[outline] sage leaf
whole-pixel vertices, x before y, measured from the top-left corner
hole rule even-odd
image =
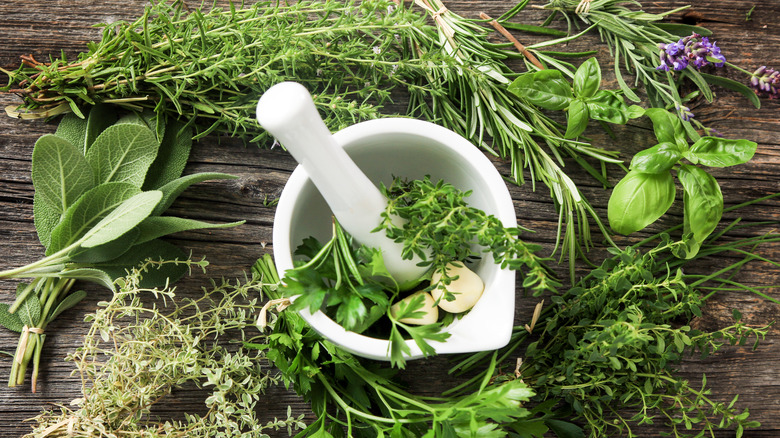
[[[46,254],[50,255],[67,247],[78,240],[89,230],[125,201],[135,195],[141,193],[140,189],[129,183],[113,182],[99,185],[88,191],[73,204],[65,213],[57,226],[52,230],[50,241]]]
[[[670,113],[666,110],[661,108],[650,108],[645,110],[645,114],[651,119],[655,135],[659,143],[666,143],[664,142],[677,143],[677,138],[684,138],[684,130],[679,117]]]
[[[58,316],[65,311],[73,307],[85,298],[88,294],[83,290],[79,290],[69,294],[63,299],[62,299],[54,310],[48,318],[47,323],[51,322]]]
[[[700,245],[714,230],[720,221],[723,211],[723,198],[721,190],[715,178],[703,169],[690,165],[682,165],[677,175],[684,189],[684,235],[691,235],[692,242],[688,242],[689,250],[685,258],[690,258],[697,254]]]
[[[166,117],[162,116],[162,117],[156,112],[150,109],[146,109],[142,112],[132,112],[120,118],[115,124],[130,123],[146,127],[148,129],[154,133],[158,141],[161,142],[164,136],[166,129]]]
[[[80,246],[89,248],[104,244],[113,240],[130,231],[150,215],[162,197],[162,192],[158,191],[146,191],[138,194],[125,201],[111,212],[86,233]]]
[[[573,81],[574,93],[577,97],[588,98],[594,96],[600,87],[602,77],[600,67],[596,58],[592,57],[587,60],[576,70]]]
[[[113,125],[105,129],[96,139],[86,154],[86,158],[93,170],[98,184],[109,182],[128,182],[138,187],[142,186],[149,167],[155,159],[159,145],[153,132],[140,125],[126,123]]]
[[[676,143],[666,143],[661,143],[652,147],[639,152],[635,154],[630,164],[630,169],[646,173],[659,173],[668,172],[683,156]]]
[[[21,320],[18,313],[10,313],[9,310],[10,306],[5,303],[0,303],[0,325],[14,332],[21,333],[23,330],[24,323]]]
[[[152,216],[158,216],[168,209],[179,195],[190,186],[197,183],[209,180],[228,179],[236,179],[237,177],[229,174],[210,172],[204,172],[185,176],[172,181],[159,188],[163,195],[162,199],[152,214]]]
[[[112,106],[99,103],[92,107],[88,115],[85,129],[84,144],[82,145],[83,151],[82,153],[86,155],[91,146],[100,134],[117,120],[117,115]]]
[[[147,218],[138,225],[139,235],[135,244],[147,242],[167,235],[179,232],[201,229],[214,228],[225,228],[237,226],[242,224],[246,221],[240,221],[229,223],[210,223],[197,220],[168,216],[152,216]]]
[[[585,103],[580,99],[573,99],[568,109],[568,117],[566,133],[564,137],[568,139],[575,138],[583,133],[587,126],[589,118],[589,112]]]
[[[712,167],[727,167],[748,162],[754,155],[758,145],[754,142],[742,139],[737,140],[706,136],[701,138],[691,146],[688,157],[694,164],[701,164]]]
[[[616,124],[625,124],[628,120],[628,116],[629,110],[622,97],[613,91],[607,90],[600,90],[592,97],[586,100],[586,104],[590,114],[590,118]]]
[[[64,139],[79,150],[82,155],[86,152],[84,148],[87,124],[87,120],[81,118],[72,112],[67,114],[63,117],[58,125],[54,135],[55,135]]]
[[[39,138],[33,149],[31,175],[36,194],[39,195],[39,201],[46,204],[60,214],[64,213],[81,195],[95,185],[92,169],[80,151],[67,140],[58,136],[49,134]]]
[[[571,85],[566,80],[561,72],[557,70],[544,70],[537,72],[524,74],[519,77],[509,85],[509,91],[527,100],[531,103],[542,108],[553,110],[562,110],[568,107],[572,97]]]
[[[48,248],[51,238],[52,231],[59,223],[62,216],[57,210],[41,200],[41,195],[35,193],[33,197],[33,215],[34,223],[39,240],[44,247]]]
[[[159,148],[157,156],[151,165],[145,179],[143,186],[144,190],[157,189],[181,176],[183,172],[191,150],[193,130],[180,122],[174,120],[169,122]]]
[[[89,248],[79,246],[67,255],[71,262],[78,263],[89,263],[89,264],[108,261],[120,256],[132,246],[137,243],[140,234],[140,230],[137,226],[128,232],[113,240],[104,244]]]
[[[675,186],[671,173],[650,174],[632,170],[614,187],[608,203],[608,219],[611,227],[615,232],[626,235],[641,230],[661,217],[673,203],[675,196]]]
[[[114,287],[113,278],[100,269],[83,267],[83,268],[68,269],[58,272],[56,277],[63,278],[69,278],[92,282],[103,286],[113,291]]]
[[[38,297],[35,293],[30,293],[21,303],[15,313],[23,324],[32,327],[36,326],[39,324],[41,316],[41,304]]]
[[[158,239],[141,244],[136,245],[119,257],[107,262],[95,264],[94,266],[103,271],[114,280],[127,275],[128,270],[139,265],[147,260],[187,260],[187,254],[177,246]],[[151,267],[148,271],[143,273],[143,278],[140,285],[141,288],[146,288],[164,286],[166,282],[173,283],[183,276],[188,271],[187,264],[165,264],[159,267]]]

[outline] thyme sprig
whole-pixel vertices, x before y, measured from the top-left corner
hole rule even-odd
[[[200,297],[191,299],[177,296],[173,287],[145,289],[139,284],[144,276],[167,264],[183,264],[190,268],[205,268],[205,261],[180,261],[149,261],[134,269],[121,282],[121,288],[93,314],[86,316],[92,324],[81,347],[69,356],[82,380],[82,395],[70,407],[62,406],[58,411],[45,411],[36,417],[34,429],[30,436],[98,436],[192,437],[241,436],[251,430],[252,436],[267,437],[266,432],[281,429],[291,432],[306,427],[301,416],[294,417],[289,409],[286,418],[266,420],[256,406],[266,389],[281,382],[273,371],[263,368],[265,353],[261,350],[228,347],[227,340],[235,336],[251,335],[263,283],[258,278],[230,281],[213,282]],[[205,400],[206,410],[203,414],[188,413],[183,420],[161,419],[152,413],[177,388],[193,384],[210,392]]]

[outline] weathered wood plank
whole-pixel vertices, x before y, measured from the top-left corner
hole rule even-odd
[[[209,138],[196,145],[187,172],[220,171],[238,175],[238,180],[205,183],[181,196],[171,210],[178,215],[212,221],[248,220],[246,224],[236,229],[182,233],[171,240],[197,256],[206,255],[211,263],[209,276],[239,276],[255,259],[272,248],[271,235],[274,209],[263,205],[265,200],[277,198],[296,162],[281,150],[264,150]],[[47,2],[46,8],[34,8],[22,0],[0,1],[0,67],[13,69],[20,55],[31,54],[42,61],[63,51],[72,57],[84,48],[85,42],[99,38],[99,30],[91,27],[94,23],[134,18],[143,10],[143,0],[62,0]],[[752,109],[740,95],[719,89],[715,105],[698,100],[692,106],[697,118],[731,138],[747,138],[759,142],[759,151],[749,165],[714,172],[722,185],[727,207],[780,189],[780,101],[763,99],[761,110]],[[680,372],[695,383],[706,372],[716,400],[726,400],[740,392],[740,406],[749,407],[754,418],[762,422],[760,430],[750,432],[750,437],[774,437],[780,435],[780,382],[778,329],[774,329],[755,353],[747,347],[733,347],[707,360],[689,359],[680,364]],[[691,0],[665,0],[645,3],[648,11],[659,12],[692,3],[690,10],[672,15],[672,20],[708,26],[731,62],[750,70],[762,64],[776,62],[780,33],[775,22],[780,13],[780,4],[775,0]],[[0,269],[36,260],[42,253],[32,222],[32,188],[29,175],[31,149],[38,136],[54,131],[54,125],[40,122],[21,122],[0,116],[0,252],[4,254]],[[28,387],[0,390],[0,436],[19,436],[30,428],[21,421],[56,403],[66,404],[79,395],[80,381],[63,357],[78,346],[88,326],[83,319],[108,292],[86,285],[90,297],[50,326],[38,394],[29,394]],[[528,237],[550,251],[554,247],[557,216],[545,186],[533,192],[528,184],[522,187],[509,186],[520,222],[538,232]],[[742,292],[714,297],[697,323],[710,329],[728,324],[732,308],[739,308],[749,324],[762,325],[780,317],[780,308]],[[653,143],[648,123],[639,121],[615,130],[618,141],[612,140],[596,127],[587,131],[596,144],[623,151],[625,157]],[[441,358],[412,364],[401,378],[404,382],[420,381],[418,390],[432,393],[440,388],[445,366]],[[273,387],[261,406],[269,419],[284,416],[289,404],[297,414],[309,411],[293,393]],[[184,412],[201,412],[203,395],[192,387],[177,391],[158,413],[163,416],[179,416]],[[572,163],[567,167],[600,216],[605,218],[608,193]],[[451,9],[471,18],[483,11],[495,17],[514,4],[510,1],[462,1],[446,2]],[[750,221],[780,220],[777,201],[769,201],[727,215],[727,219],[743,218]],[[780,271],[763,265],[749,265],[738,277],[750,285],[780,284]],[[651,230],[629,238],[616,238],[620,245],[628,244],[681,220],[683,211],[678,205]],[[572,51],[598,48],[601,60],[609,56],[606,48],[594,34],[561,48]],[[200,275],[181,281],[180,292],[196,294],[205,277]],[[518,299],[517,322],[526,322],[536,301]],[[540,24],[547,12],[530,8],[517,17],[527,23]],[[0,329],[0,350],[13,350],[17,335]],[[662,429],[659,425],[636,429],[639,437],[656,437]],[[8,301],[15,284],[5,281],[0,282],[0,301]],[[710,263],[690,268],[704,272],[731,260],[723,256]],[[0,377],[9,375],[10,358],[0,358]],[[776,245],[764,249],[767,256],[780,260],[780,248]],[[523,42],[531,43],[544,39],[536,35],[517,34]],[[503,175],[510,173],[507,163],[493,160]],[[614,74],[605,68],[605,83],[614,86]],[[724,74],[738,81],[745,78],[730,70]],[[612,168],[611,181],[618,181],[621,173]],[[596,249],[591,258],[599,260],[604,251]],[[2,95],[1,103],[10,105],[13,100]],[[733,436],[727,431],[717,436]],[[749,21],[745,18],[754,5]],[[563,275],[564,266],[556,268]]]

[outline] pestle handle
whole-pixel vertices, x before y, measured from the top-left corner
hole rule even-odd
[[[412,281],[420,277],[426,269],[416,266],[420,259],[405,260],[401,258],[402,245],[391,240],[382,232],[371,233],[380,223],[381,213],[385,211],[387,200],[342,148],[338,145],[318,113],[311,96],[304,86],[295,82],[282,82],[272,87],[264,93],[257,105],[257,119],[261,126],[275,137],[303,167],[344,229],[362,244],[382,250],[386,267],[400,284]]]

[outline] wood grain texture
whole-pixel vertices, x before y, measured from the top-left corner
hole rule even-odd
[[[207,254],[210,264],[209,277],[236,277],[264,252],[270,251],[274,209],[264,206],[264,200],[277,198],[296,163],[286,152],[247,147],[225,139],[208,138],[196,144],[186,172],[217,171],[238,175],[238,180],[204,183],[186,193],[172,206],[172,213],[196,219],[233,221],[245,219],[248,223],[238,228],[182,233],[170,239],[198,257]],[[41,61],[64,52],[72,57],[82,50],[86,42],[101,37],[92,24],[134,18],[142,12],[144,0],[53,0],[37,4],[22,0],[0,1],[0,68],[15,68],[20,55],[32,54]],[[730,138],[748,138],[760,144],[753,162],[735,169],[724,169],[714,172],[721,184],[727,206],[778,191],[780,184],[780,101],[763,99],[760,111],[752,108],[740,95],[720,89],[714,104],[696,100],[692,108],[697,118]],[[780,329],[774,329],[756,352],[747,347],[732,347],[706,360],[688,359],[679,366],[681,375],[698,382],[705,372],[716,400],[727,400],[740,393],[739,405],[751,409],[751,416],[763,424],[745,435],[751,437],[780,437]],[[671,16],[672,21],[705,24],[730,61],[749,70],[763,64],[778,65],[780,1],[774,0],[658,0],[645,2],[647,11],[656,12],[691,4],[690,10]],[[24,122],[0,116],[0,255],[0,270],[34,261],[43,253],[32,222],[33,190],[30,179],[30,157],[35,139],[54,130],[56,125],[39,122]],[[0,389],[0,436],[13,438],[30,430],[24,420],[57,403],[66,403],[79,396],[80,380],[71,374],[73,367],[62,359],[79,345],[88,325],[82,320],[108,292],[85,285],[90,294],[80,305],[59,317],[47,330],[46,353],[37,393],[31,394],[28,387]],[[552,251],[558,217],[545,187],[509,186],[520,223],[537,231],[529,239]],[[748,324],[763,325],[780,318],[780,308],[746,293],[731,293],[713,298],[696,324],[711,329],[729,322],[732,308],[740,308]],[[587,132],[596,144],[622,151],[624,158],[654,142],[649,124],[642,120],[615,129],[619,141],[614,141],[594,127]],[[443,385],[445,362],[440,358],[412,363],[401,377],[405,382],[419,381],[419,391],[434,392]],[[261,406],[269,420],[284,415],[289,404],[295,413],[309,413],[307,407],[292,393],[273,387]],[[159,414],[168,417],[202,410],[203,394],[191,387],[175,392]],[[447,1],[449,9],[476,19],[481,11],[496,17],[513,5],[513,1],[465,1]],[[608,193],[572,163],[567,167],[601,216],[605,218]],[[747,221],[780,220],[779,202],[770,200],[725,216],[726,221],[740,216]],[[740,280],[756,286],[780,284],[780,270],[753,263],[740,274]],[[616,239],[622,246],[682,220],[682,208],[677,204],[659,223],[637,237]],[[588,35],[561,50],[599,49],[599,59],[607,59],[608,51],[596,35]],[[517,322],[526,322],[536,301],[518,295]],[[205,277],[200,275],[182,280],[178,291],[196,294]],[[13,351],[19,337],[0,329],[0,351]],[[518,19],[528,24],[540,24],[546,15],[541,11],[528,8]],[[0,302],[10,302],[15,287],[14,282],[0,281]],[[690,267],[703,272],[730,262],[723,257]],[[635,429],[638,437],[656,437],[664,429],[659,425]],[[11,357],[0,356],[0,381],[10,372]],[[780,247],[775,245],[761,249],[766,256],[780,261]],[[516,34],[524,44],[542,40],[539,36]],[[613,74],[605,68],[605,86],[616,86]],[[510,172],[507,163],[493,160],[503,174]],[[746,78],[729,70],[720,73],[740,81]],[[15,103],[13,96],[0,96],[3,106]],[[603,248],[596,248],[590,256],[599,261]],[[621,175],[615,168],[610,178],[615,183]],[[780,298],[776,287],[766,292]],[[717,436],[733,436],[733,432],[724,431]]]

